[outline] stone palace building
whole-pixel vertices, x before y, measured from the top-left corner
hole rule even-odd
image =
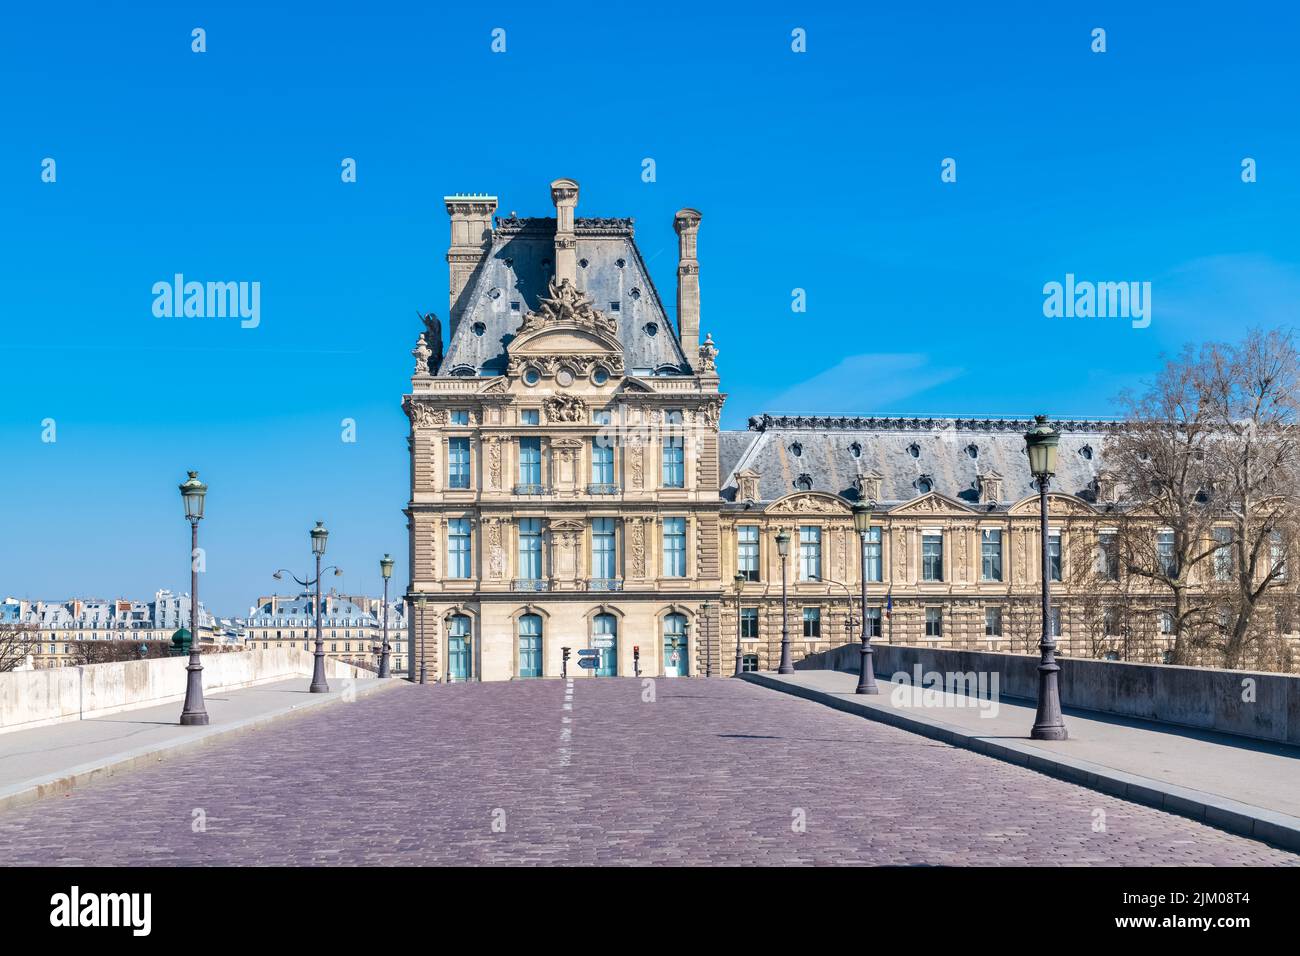
[[[448,346],[436,317],[427,315],[404,408],[410,420],[410,669],[414,676],[424,664],[430,680],[500,680],[561,674],[562,647],[573,649],[568,672],[576,675],[579,648],[599,651],[595,675],[675,676],[731,673],[738,636],[746,668],[774,669],[780,655],[782,574],[774,536],[782,528],[791,536],[787,566],[788,622],[794,658],[847,641],[863,569],[851,509],[860,499],[877,502],[867,557],[868,625],[875,640],[1026,651],[1037,642],[1039,577],[1038,501],[1023,446],[1029,420],[758,416],[742,432],[718,429],[724,396],[712,337],[701,337],[699,211],[682,208],[674,218],[679,254],[674,328],[638,249],[631,218],[576,218],[579,184],[563,178],[551,184],[554,218],[495,217],[496,197],[461,194],[445,198],[451,226]],[[1105,423],[1055,422],[1062,434],[1050,541],[1056,577],[1075,538],[1103,533],[1116,490],[1099,466]],[[1071,637],[1070,613],[1053,624]],[[744,577],[737,620],[736,574]]]

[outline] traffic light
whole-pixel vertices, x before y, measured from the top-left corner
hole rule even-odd
[[[633,649],[634,665],[634,676],[640,677],[639,658],[640,654],[639,645],[634,645]]]
[[[569,661],[571,654],[571,649],[568,647],[562,647],[562,660],[567,663]]]

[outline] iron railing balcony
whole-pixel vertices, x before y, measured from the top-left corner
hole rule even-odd
[[[588,590],[593,591],[623,591],[623,583],[622,579],[614,578],[589,578],[587,584]]]
[[[614,483],[589,483],[587,486],[587,491],[589,495],[612,495],[617,494],[621,491],[619,485]]]
[[[549,493],[549,489],[545,485],[538,483],[515,483],[513,492],[517,495],[543,495]]]
[[[515,578],[512,582],[512,590],[517,591],[549,591],[549,580],[541,578]]]

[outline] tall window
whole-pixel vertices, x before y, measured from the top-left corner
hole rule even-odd
[[[1103,531],[1098,534],[1097,572],[1100,577],[1108,581],[1119,581],[1119,562],[1117,532],[1112,531]]]
[[[1172,635],[1175,631],[1173,614],[1168,611],[1159,612],[1158,621],[1159,630],[1162,635]]]
[[[866,613],[867,631],[869,639],[882,636],[882,613],[880,608],[868,608]]]
[[[470,424],[468,409],[454,409],[450,411],[450,424],[454,426],[466,426]]]
[[[816,526],[804,526],[799,528],[800,570],[801,579],[809,581],[821,580],[821,528]]]
[[[617,577],[616,560],[615,518],[594,518],[592,522],[592,578],[613,579]]]
[[[983,529],[981,533],[981,579],[985,581],[1002,581],[1002,535],[1000,529]]]
[[[1214,541],[1216,545],[1213,558],[1213,570],[1215,582],[1227,582],[1231,580],[1233,568],[1233,558],[1231,546],[1232,538],[1232,529],[1225,527],[1215,527],[1212,532]]]
[[[518,578],[529,580],[539,579],[542,574],[542,541],[541,518],[526,518],[518,520]]]
[[[540,421],[539,409],[523,409],[520,413],[520,422],[524,425],[538,425]]]
[[[942,534],[922,534],[922,578],[926,581],[943,581],[943,545]]]
[[[1054,605],[1049,610],[1049,634],[1054,637],[1060,637],[1062,632],[1061,625],[1061,607]]]
[[[680,434],[664,434],[662,449],[662,483],[665,488],[684,488],[684,437]],[[665,426],[680,426],[683,419],[681,410],[671,410],[665,413]]]
[[[737,563],[738,571],[747,581],[759,581],[759,528],[755,525],[739,525],[737,529]]]
[[[1159,531],[1156,536],[1157,560],[1161,573],[1171,578],[1177,577],[1177,564],[1175,554],[1175,537],[1173,531]]]
[[[615,676],[617,672],[617,645],[618,623],[614,615],[604,613],[596,616],[593,620],[593,647],[600,652],[596,672],[597,676]]]
[[[985,607],[985,637],[1001,637],[1003,633],[1002,628],[1002,609],[999,607]]]
[[[597,484],[610,485],[614,484],[614,450],[613,446],[600,437],[592,439],[592,483]]]
[[[1102,632],[1103,636],[1110,636],[1120,633],[1118,610],[1114,607],[1108,606],[1103,608],[1102,621]]]
[[[519,443],[519,483],[529,485],[541,485],[541,449],[540,438],[520,438]]]
[[[1062,580],[1062,571],[1061,532],[1049,532],[1048,543],[1048,551],[1050,579],[1058,582]]]
[[[759,635],[758,632],[758,613],[757,608],[742,608],[740,620],[742,639],[757,639]]]
[[[448,520],[448,577],[454,579],[467,579],[471,577],[471,552],[470,519],[457,518]]]
[[[454,489],[468,489],[470,485],[470,469],[469,438],[451,438],[448,442],[448,487]]]
[[[519,677],[524,678],[542,676],[542,618],[535,614],[526,614],[519,618]]]
[[[1286,550],[1282,532],[1278,530],[1272,530],[1269,538],[1270,558],[1270,569],[1277,569],[1277,578],[1284,581],[1287,577],[1287,567]]]
[[[685,518],[676,517],[674,518],[665,518],[663,522],[663,576],[668,577],[686,577],[686,537]]]
[[[878,526],[871,526],[868,531],[866,537],[866,561],[865,570],[866,580],[872,582],[880,582],[882,578],[882,529]]]
[[[925,636],[928,638],[941,638],[943,633],[942,620],[942,608],[930,607],[925,609]]]
[[[820,637],[820,609],[816,608],[803,608],[803,636],[806,638],[815,639]]]

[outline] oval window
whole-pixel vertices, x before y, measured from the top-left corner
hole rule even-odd
[[[592,382],[596,385],[603,385],[609,380],[609,373],[605,368],[598,366],[593,371],[591,376]]]
[[[523,380],[527,385],[532,386],[536,385],[541,380],[540,372],[535,368],[529,367],[524,373]]]

